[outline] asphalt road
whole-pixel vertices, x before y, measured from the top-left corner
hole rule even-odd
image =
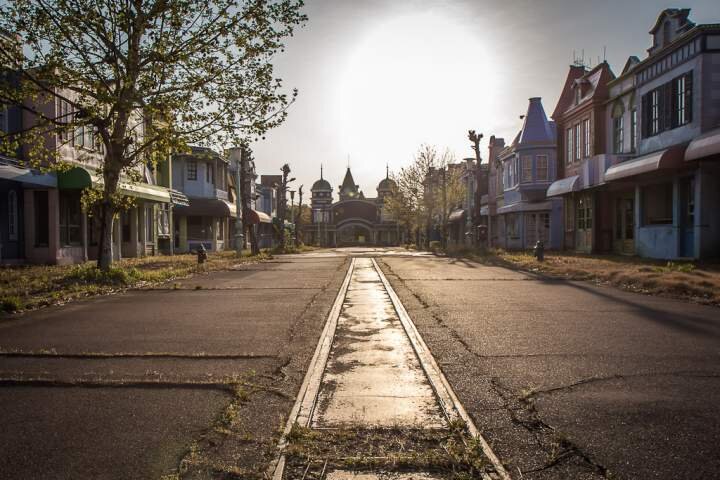
[[[720,417],[716,414],[720,401],[720,309],[640,295],[588,284],[548,280],[505,269],[445,258],[422,257],[408,258],[386,256],[378,261],[468,412],[516,479],[701,479],[720,478]]]
[[[347,269],[347,259],[340,255],[323,258],[279,258],[266,263],[238,266],[236,270],[199,276],[163,288],[133,291],[41,310],[0,321],[0,370],[0,408],[2,423],[0,434],[0,479],[148,479],[176,473],[182,462],[188,478],[202,478],[230,473],[245,479],[264,469],[273,455],[274,441],[293,403],[331,305]],[[227,387],[229,383],[244,382],[241,393]]]

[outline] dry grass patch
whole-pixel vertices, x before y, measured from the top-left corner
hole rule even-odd
[[[544,262],[539,262],[528,252],[518,252],[494,251],[485,256],[471,255],[475,259],[484,263],[489,263],[546,275],[555,278],[590,281],[602,284],[607,284],[630,291],[675,298],[679,298],[710,305],[720,306],[720,263],[671,262],[614,255],[589,255],[566,253],[547,253]]]
[[[113,264],[108,272],[99,271],[94,262],[72,265],[50,265],[5,266],[0,269],[0,311],[15,312],[56,304],[60,304],[74,299],[101,294],[107,294],[126,289],[154,285],[200,273],[230,269],[239,264],[256,262],[271,258],[267,252],[256,256],[243,255],[239,256],[233,251],[224,252],[210,253],[205,265],[197,265],[197,256],[190,254],[125,259]]]

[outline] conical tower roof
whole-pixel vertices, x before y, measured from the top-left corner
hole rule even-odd
[[[555,143],[555,136],[552,124],[548,120],[539,97],[530,98],[527,113],[525,116],[523,127],[520,133],[518,144],[519,146],[549,143]]]
[[[357,190],[357,186],[354,181],[350,168],[351,167],[348,167],[343,181],[341,186],[339,187],[343,190],[350,190],[355,191]]]

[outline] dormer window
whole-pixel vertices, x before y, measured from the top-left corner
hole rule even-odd
[[[581,85],[580,84],[576,84],[575,89],[575,103],[577,106],[580,102],[582,97]]]
[[[672,26],[671,21],[667,20],[663,25],[663,46],[667,45],[671,42],[672,38]]]

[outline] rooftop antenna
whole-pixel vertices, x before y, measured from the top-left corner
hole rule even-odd
[[[348,154],[347,157],[347,167],[349,170],[350,166],[350,154]]]
[[[323,167],[322,162],[320,166],[321,170],[321,178],[319,179],[323,180]]]
[[[606,46],[603,46],[603,62],[606,62]]]
[[[389,165],[386,161],[386,179],[389,179]]]

